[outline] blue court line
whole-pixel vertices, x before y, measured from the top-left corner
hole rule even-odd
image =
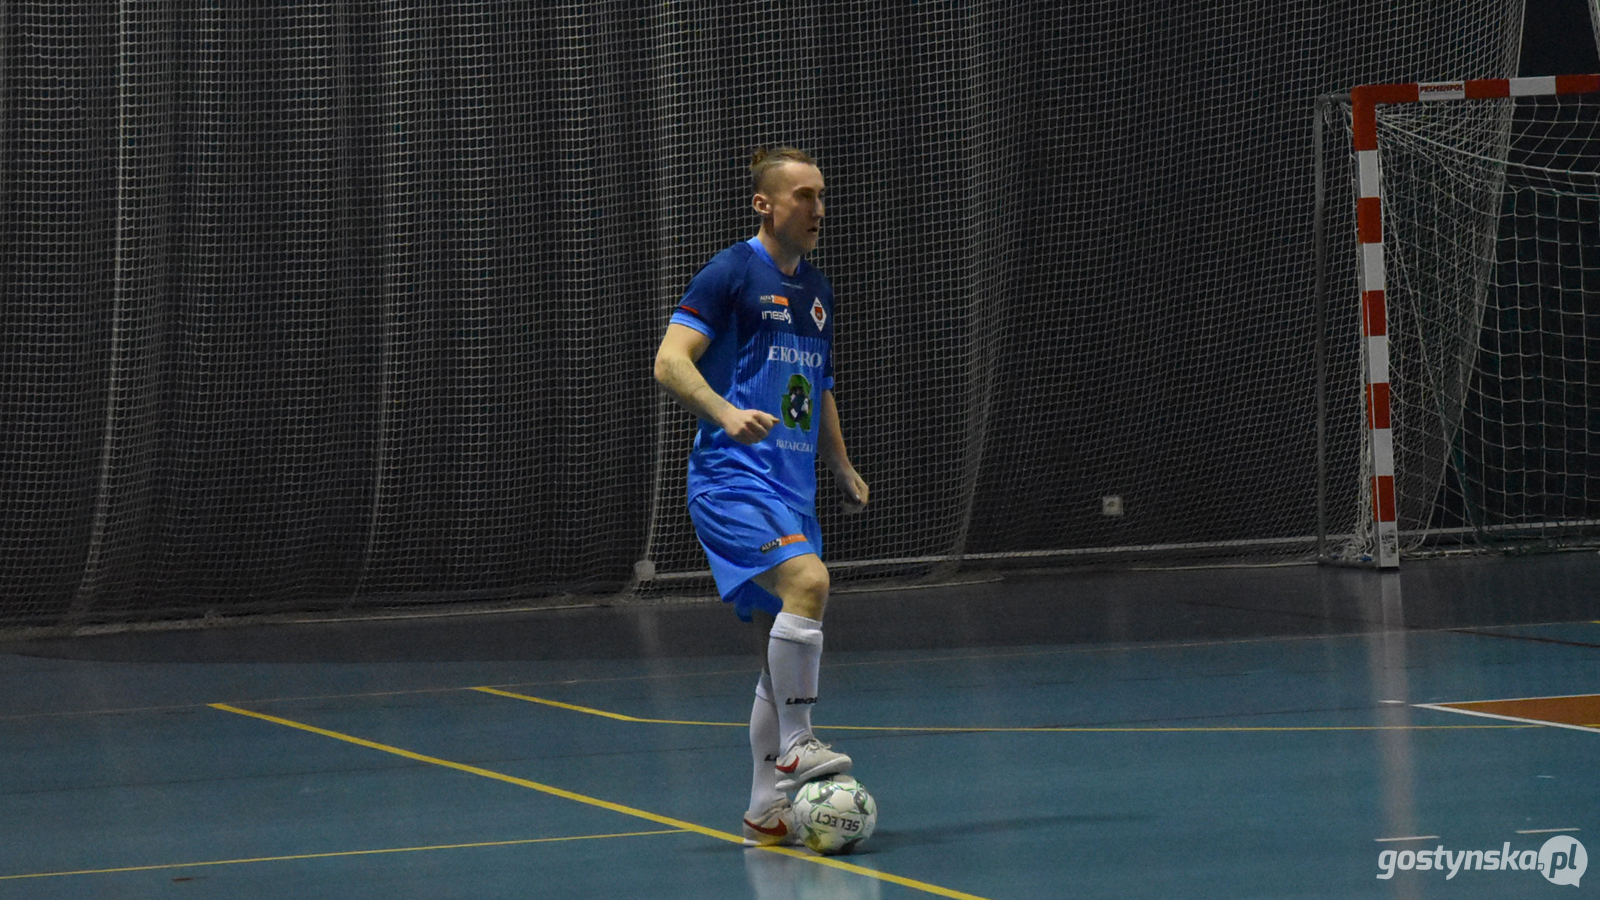
[[[1365,638],[1370,633],[1351,632],[1327,635],[1302,635],[1148,643],[1058,647],[1001,652],[946,654],[896,659],[822,663],[824,669],[832,669],[912,665],[955,661],[1013,659],[1045,656],[1156,651],[1262,643]],[[751,674],[750,665],[737,668],[605,677],[504,683],[491,685],[497,689],[635,682]],[[402,696],[482,689],[474,687],[451,686],[401,690],[240,699],[255,706],[260,704]],[[0,715],[0,721],[125,714],[129,713],[173,711],[206,707],[208,702],[137,707],[122,707]],[[1452,629],[1420,629],[1409,634],[1451,633]],[[939,731],[973,731],[968,727],[931,729]],[[1600,619],[1587,623],[1600,625]],[[1560,622],[1532,624],[1571,624]],[[1525,626],[1493,626],[1503,628]],[[907,730],[884,728],[878,730]]]
[[[814,725],[817,730],[840,730],[896,732],[979,733],[1161,733],[1379,731],[1456,730],[1505,730],[1534,728],[1543,723],[1508,725],[1400,725],[1338,726],[1020,726],[1010,727],[971,725],[941,726],[882,726]],[[727,722],[644,718],[487,687],[478,687],[471,690],[628,723],[748,728],[749,722]]]

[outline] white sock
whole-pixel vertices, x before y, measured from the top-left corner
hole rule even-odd
[[[770,633],[768,652],[768,669],[771,677],[772,695],[780,730],[779,752],[786,752],[795,744],[811,737],[811,708],[817,702],[820,662],[823,646],[822,622],[787,613],[778,613]]]
[[[779,752],[779,722],[767,673],[764,669],[756,687],[756,696],[752,708],[749,731],[753,768],[749,813],[759,815],[783,796],[777,787],[777,775],[775,767]]]

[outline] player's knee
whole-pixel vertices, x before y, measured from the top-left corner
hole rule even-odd
[[[826,568],[819,564],[810,570],[804,583],[804,590],[806,594],[819,607],[825,604],[829,595],[831,584],[830,576]]]
[[[830,575],[825,567],[818,561],[795,573],[790,580],[784,601],[786,607],[794,606],[792,613],[814,619],[820,619],[825,608],[830,588]]]

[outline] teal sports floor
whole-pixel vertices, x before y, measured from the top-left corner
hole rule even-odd
[[[1035,575],[931,589],[836,594],[829,608],[818,734],[849,753],[882,808],[877,833],[857,855],[823,860],[804,851],[745,850],[736,841],[749,781],[745,726],[758,661],[754,636],[720,605],[688,604],[132,633],[0,645],[0,898],[593,898],[787,900],[922,898],[1556,898],[1600,895],[1600,871],[1585,874],[1576,890],[1528,870],[1382,870],[1381,857],[1509,849],[1521,860],[1561,835],[1600,849],[1600,706],[1600,570],[1600,555],[1410,563],[1400,576],[1313,567]]]

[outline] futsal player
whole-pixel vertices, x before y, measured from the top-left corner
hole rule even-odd
[[[749,722],[754,775],[743,829],[747,845],[798,844],[794,815],[787,792],[812,779],[850,771],[851,759],[814,738],[810,716],[817,697],[829,574],[821,559],[822,541],[815,510],[818,455],[832,472],[847,512],[859,512],[868,503],[868,487],[849,460],[832,391],[833,292],[826,277],[803,259],[817,245],[824,214],[825,181],[813,157],[792,147],[757,148],[750,167],[759,233],[718,253],[691,280],[669,324],[654,363],[657,381],[700,419],[688,466],[689,513],[722,597],[745,622],[758,618],[768,631],[766,657]]]

